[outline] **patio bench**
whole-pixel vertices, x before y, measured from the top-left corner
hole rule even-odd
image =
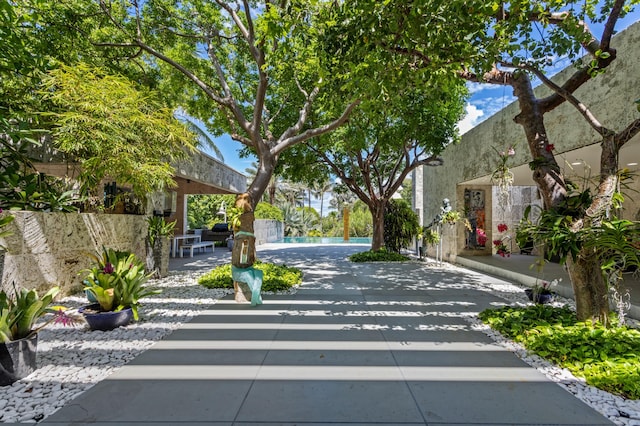
[[[193,257],[194,249],[201,249],[205,251],[207,247],[211,247],[213,253],[214,249],[214,241],[203,241],[201,242],[196,242],[182,245],[180,248],[180,257],[184,257],[184,252],[188,249],[190,253],[190,257]]]

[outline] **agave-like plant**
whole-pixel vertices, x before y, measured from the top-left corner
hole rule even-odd
[[[36,332],[49,322],[46,322],[39,327],[35,327],[38,319],[48,312],[54,313],[58,311],[50,306],[54,298],[60,291],[59,287],[52,287],[44,296],[40,297],[35,289],[30,290],[22,289],[18,291],[14,288],[15,297],[11,298],[4,290],[0,292],[0,342],[7,342],[25,338]]]
[[[135,320],[139,319],[138,310],[139,300],[150,295],[157,294],[162,291],[147,288],[145,284],[154,273],[145,273],[145,265],[133,253],[125,252],[117,252],[111,249],[103,249],[103,257],[93,256],[97,263],[93,268],[86,270],[88,273],[85,279],[85,289],[93,294],[100,305],[102,311],[119,311],[126,308],[131,308]]]

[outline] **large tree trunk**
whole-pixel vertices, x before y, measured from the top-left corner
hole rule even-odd
[[[594,251],[588,253],[583,250],[575,261],[569,256],[567,259],[566,265],[570,276],[576,303],[576,314],[578,319],[582,321],[592,320],[593,321],[599,321],[606,325],[608,322],[609,304],[607,284],[603,276],[601,269],[601,265]]]
[[[369,206],[372,215],[373,229],[373,234],[371,251],[379,250],[385,246],[384,239],[384,216],[385,210],[384,208],[385,204],[379,205],[376,203],[370,203]]]
[[[525,73],[521,73],[514,80],[514,92],[518,99],[521,113],[514,120],[522,126],[526,136],[530,152],[536,164],[533,177],[542,196],[545,209],[552,208],[558,206],[565,200],[567,192],[564,178],[552,152],[544,123],[544,113],[534,95],[530,80]],[[595,253],[582,252],[575,261],[568,256],[567,265],[570,276],[576,303],[576,312],[579,320],[599,320],[606,322],[608,318],[608,300],[607,285],[603,278],[599,262]],[[611,159],[615,157],[609,148],[603,155],[601,167],[606,164],[606,172],[616,169],[610,165]],[[610,191],[605,190],[599,199],[605,203],[610,201]],[[581,226],[583,218],[577,218],[576,226]],[[603,179],[601,186],[611,187],[605,184]]]

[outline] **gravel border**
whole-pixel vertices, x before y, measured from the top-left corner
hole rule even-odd
[[[148,349],[156,342],[233,291],[204,288],[196,283],[203,271],[172,272],[168,277],[158,280],[150,280],[149,285],[163,289],[162,293],[145,299],[140,321],[123,328],[107,332],[91,331],[87,328],[76,327],[50,326],[39,332],[38,356],[38,369],[26,379],[1,388],[2,394],[0,401],[0,423],[37,423],[68,403],[72,399],[107,377],[136,356]],[[538,356],[528,353],[522,346],[507,339],[481,322],[473,313],[465,318],[473,329],[485,333],[497,343],[511,352],[618,425],[625,426],[640,426],[640,400],[627,400],[592,387],[566,370],[554,366]],[[482,284],[474,284],[478,290],[489,292],[502,298],[511,305],[525,306],[529,303],[523,291],[524,287],[509,283],[501,279],[489,277],[482,280]],[[87,303],[85,297],[74,296],[63,299],[59,304],[75,309]],[[445,263],[438,265],[434,262],[421,262],[427,268],[475,272],[469,269]],[[575,307],[573,300],[557,297],[553,305],[561,306],[566,304]],[[94,356],[96,348],[103,353],[98,357]]]

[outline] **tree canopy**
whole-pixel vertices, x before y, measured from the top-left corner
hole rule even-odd
[[[618,153],[621,147],[640,131],[640,118],[634,118],[624,126],[615,129],[598,120],[595,113],[576,96],[576,90],[603,73],[618,55],[611,43],[619,18],[633,9],[639,0],[616,0],[605,2],[539,1],[525,0],[506,3],[481,0],[437,2],[418,0],[409,2],[393,0],[382,2],[370,0],[356,0],[342,5],[335,19],[342,24],[332,34],[332,40],[340,53],[357,58],[364,52],[379,50],[395,58],[404,57],[406,62],[418,69],[436,69],[449,72],[466,81],[512,86],[521,111],[513,119],[523,128],[532,159],[533,178],[541,192],[546,209],[562,208],[571,193],[571,187],[566,180],[553,152],[555,144],[550,140],[544,124],[544,115],[566,102],[574,106],[586,121],[602,138],[600,177],[597,194],[582,214],[574,217],[568,227],[574,232],[606,219],[615,200],[619,181],[618,166]],[[579,319],[598,318],[606,322],[608,309],[606,285],[600,272],[597,247],[586,248],[566,260],[572,276]],[[555,61],[564,58],[572,59],[576,67],[561,81],[554,81],[546,74]],[[537,97],[532,89],[536,79],[548,87],[552,93]]]

